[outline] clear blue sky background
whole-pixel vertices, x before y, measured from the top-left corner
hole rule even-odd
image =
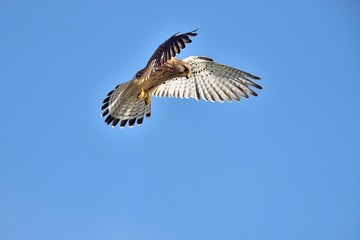
[[[0,5],[0,97],[1,101],[0,150],[0,240],[75,240],[132,239],[136,240],[259,239],[287,240],[292,239],[360,239],[360,13],[360,1],[259,1],[224,0],[220,1],[117,1],[113,0],[69,1],[35,1],[1,0]],[[202,55],[260,76],[263,89],[256,98],[225,104],[179,99],[153,99],[151,119],[146,119],[141,127],[118,129],[107,126],[99,116],[102,99],[115,85],[128,80],[142,67],[159,44],[178,31],[190,31],[198,28],[198,35],[179,57]]]

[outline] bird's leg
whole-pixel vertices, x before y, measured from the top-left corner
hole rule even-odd
[[[149,105],[151,101],[150,95],[147,90],[146,93],[143,88],[142,88],[140,93],[138,94],[137,98],[140,100],[144,98],[145,98],[144,101],[145,101],[145,105]]]
[[[150,94],[147,92],[146,94],[145,101],[145,105],[149,105],[151,102]]]
[[[142,88],[141,87],[141,92],[139,93],[137,97],[139,100],[143,99],[143,98],[145,95],[144,89]]]

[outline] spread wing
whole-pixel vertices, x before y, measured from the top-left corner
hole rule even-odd
[[[188,79],[184,77],[176,78],[170,80],[162,84],[154,90],[153,96],[166,97],[193,98],[198,100],[202,98],[207,101],[216,101],[220,102],[233,100],[240,101],[240,97],[247,98],[251,95],[256,96],[258,95],[249,87],[254,87],[258,89],[262,89],[261,86],[254,82],[254,80],[259,80],[260,78],[249,73],[224,65],[216,63],[212,59],[205,57],[196,57],[192,56],[182,60],[190,64],[191,72],[192,76]]]
[[[173,57],[180,53],[181,49],[185,48],[185,45],[193,41],[189,38],[197,35],[196,30],[190,32],[182,34],[177,33],[161,44],[153,54],[149,60],[145,68],[139,71],[136,75],[137,77],[141,77],[145,79],[149,78],[151,74],[155,71],[156,68],[161,66],[168,61]]]

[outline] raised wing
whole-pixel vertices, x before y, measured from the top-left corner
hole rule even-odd
[[[154,96],[163,97],[171,97],[203,99],[207,101],[216,101],[220,102],[227,101],[231,102],[233,100],[240,101],[240,97],[247,98],[251,95],[256,96],[258,95],[249,86],[259,89],[263,88],[252,80],[259,80],[260,78],[249,73],[224,65],[216,63],[212,59],[205,57],[197,57],[191,56],[182,60],[190,64],[192,74],[190,78],[175,78],[168,81],[156,88],[153,93]]]
[[[180,53],[181,49],[185,48],[186,44],[193,41],[189,38],[197,35],[196,30],[182,34],[177,33],[161,44],[153,54],[149,60],[145,68],[137,73],[137,76],[146,79],[155,71],[156,67],[162,66],[163,64],[167,62],[173,57]]]

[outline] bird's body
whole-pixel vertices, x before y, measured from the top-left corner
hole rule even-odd
[[[158,86],[173,78],[186,76],[190,75],[190,70],[189,64],[181,60],[179,60],[173,57],[167,62],[163,65],[158,68],[155,69],[153,73],[150,74],[149,79],[150,80],[147,80],[143,78],[141,73],[145,72],[145,68],[139,71],[139,77],[137,76],[133,79],[134,83],[140,86],[140,88],[148,90],[148,91],[153,90]]]
[[[191,36],[197,35],[194,31],[183,34],[175,34],[161,45],[157,49],[148,62],[145,68],[137,72],[133,79],[117,86],[114,90],[108,93],[108,97],[104,100],[102,117],[108,115],[105,122],[115,127],[120,121],[120,127],[124,127],[127,123],[131,127],[136,123],[141,126],[144,116],[150,117],[151,113],[151,96],[170,97],[191,98],[222,102],[235,100],[240,102],[240,96],[246,98],[250,95],[258,96],[249,86],[261,89],[261,87],[250,79],[258,80],[260,78],[246,72],[224,65],[216,63],[211,59],[207,57],[192,56],[181,60],[175,58],[176,54],[180,53],[180,49],[184,48],[186,43],[191,43]]]

